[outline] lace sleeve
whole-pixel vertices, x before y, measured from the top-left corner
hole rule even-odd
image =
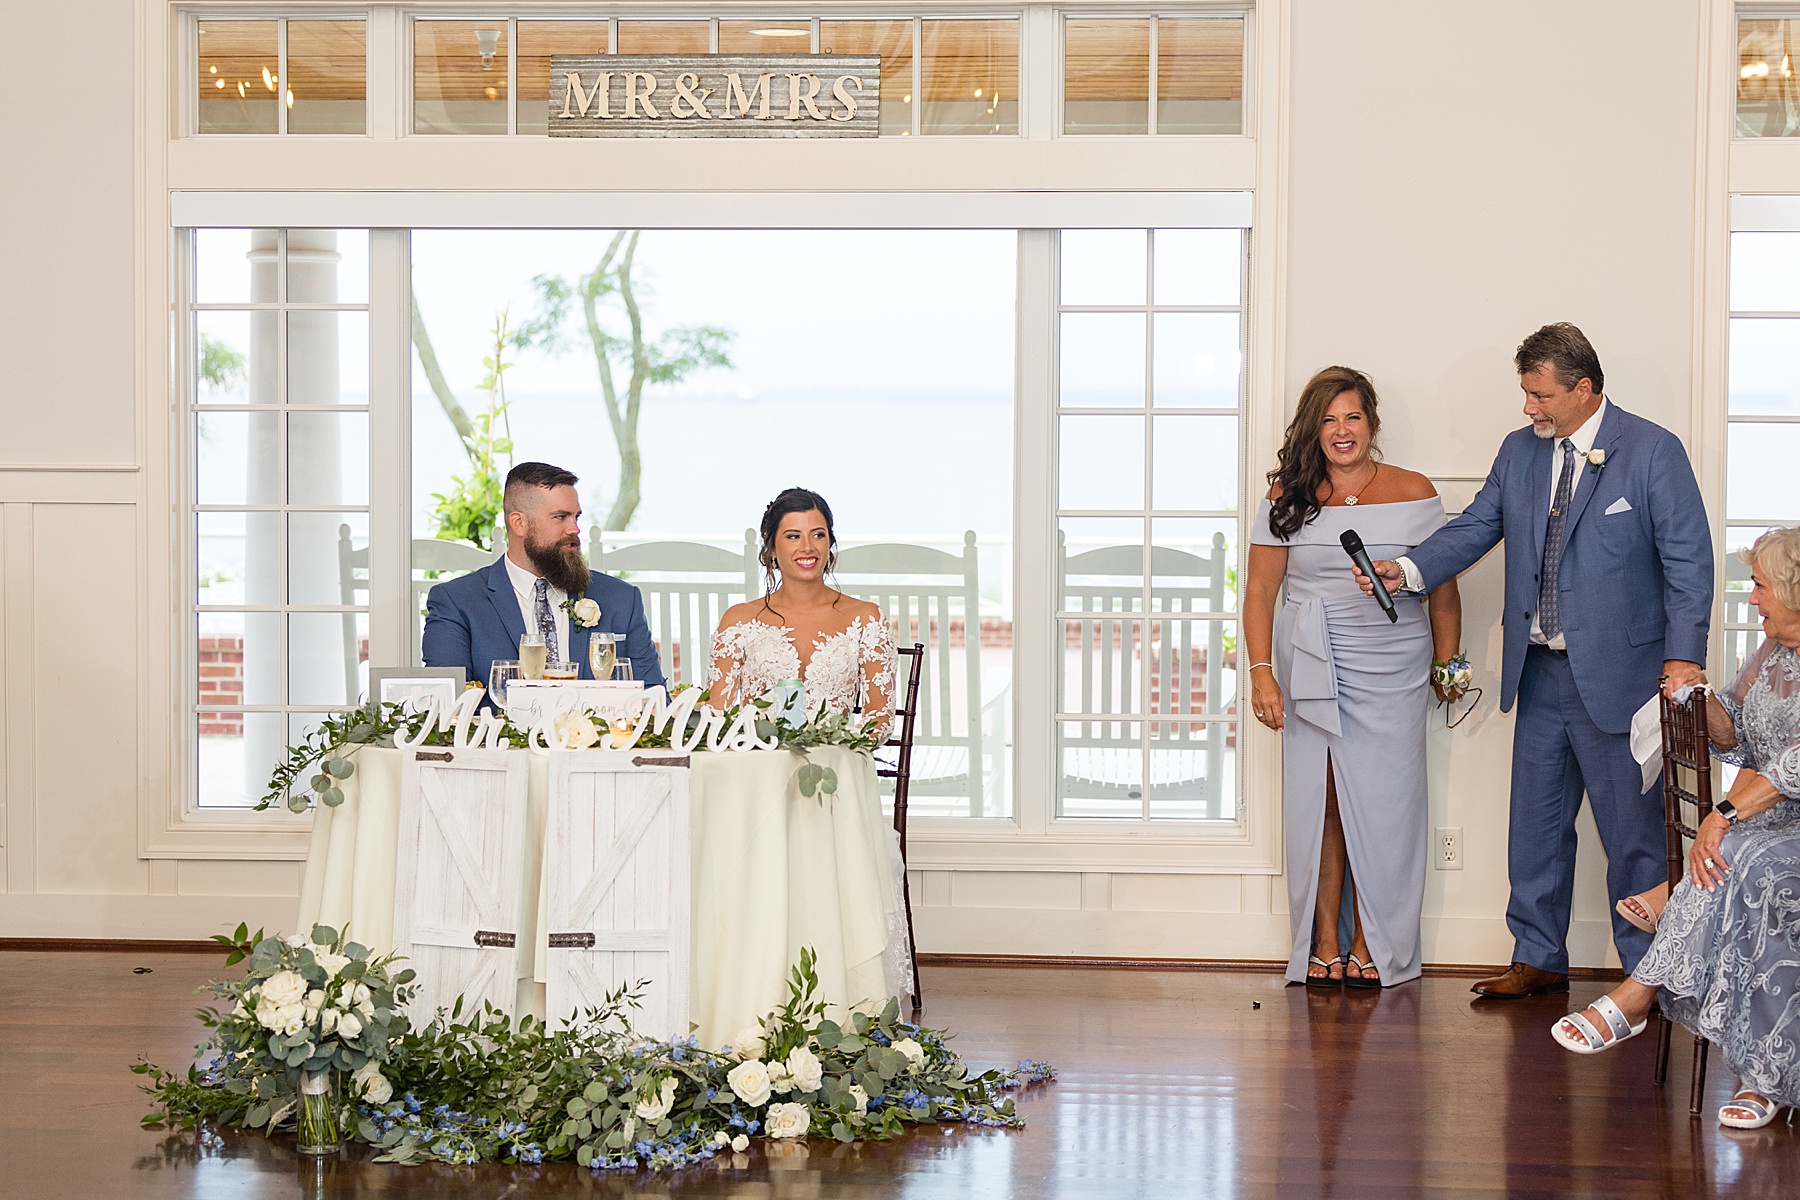
[[[884,620],[879,617],[863,625],[858,637],[859,664],[864,682],[863,722],[878,743],[886,742],[892,724],[896,673],[896,644],[893,632]]]
[[[710,706],[722,710],[738,703],[741,697],[744,648],[744,625],[740,624],[717,630],[712,640],[707,683]]]
[[[1713,748],[1713,757],[1723,763],[1741,768],[1749,764],[1748,732],[1744,712],[1745,702],[1775,643],[1766,639],[1747,661],[1729,687],[1714,694],[1733,723],[1737,743],[1730,749]]]

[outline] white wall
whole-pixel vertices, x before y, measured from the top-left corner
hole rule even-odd
[[[1372,371],[1384,394],[1388,456],[1438,477],[1453,508],[1465,501],[1499,441],[1519,420],[1510,355],[1521,335],[1550,319],[1575,320],[1595,339],[1619,402],[1688,435],[1693,352],[1698,0],[1658,4],[1291,0],[1285,263],[1274,293],[1252,297],[1285,318],[1285,397],[1321,364],[1343,360]],[[0,351],[11,368],[0,392],[9,439],[0,457],[0,729],[5,755],[0,936],[201,937],[240,917],[278,927],[290,922],[298,865],[223,848],[142,856],[141,816],[166,810],[172,789],[165,730],[175,697],[142,681],[177,676],[129,668],[174,654],[172,613],[119,613],[122,594],[168,595],[165,466],[140,447],[164,410],[139,396],[161,363],[159,306],[139,296],[138,273],[165,253],[160,181],[227,167],[225,142],[163,147],[165,7],[156,0],[97,0],[82,9],[86,70],[96,78],[140,80],[137,115],[156,136],[134,140],[130,113],[116,110],[70,134],[65,109],[28,74],[0,76],[0,131],[11,187],[0,252],[11,286],[0,290]],[[1285,881],[1264,875],[1059,870],[927,870],[915,874],[921,948],[934,951],[1274,959],[1286,956]],[[1506,781],[1512,719],[1497,714],[1498,556],[1465,578],[1466,642],[1486,694],[1483,711],[1455,733],[1432,735],[1433,823],[1462,827],[1467,869],[1428,878],[1425,956],[1432,962],[1504,962]],[[526,144],[442,144],[356,145],[345,169],[352,177],[396,156],[461,171],[467,159],[540,164],[548,151]],[[1597,965],[1609,955],[1605,901],[1589,825],[1573,940],[1576,963]],[[1202,187],[1189,171],[1242,153],[1242,142],[1234,149],[1164,155],[1165,177],[1118,186]],[[67,18],[51,6],[8,5],[19,44],[51,44]],[[109,687],[109,717],[98,722],[63,660],[76,650],[100,664],[79,677]],[[1007,148],[993,163],[1069,161],[1039,143]],[[292,186],[316,173],[270,171],[267,187]],[[265,143],[243,153],[273,165],[279,148]],[[71,753],[77,737],[103,738],[103,748]],[[310,163],[326,150],[314,144],[291,148]],[[1279,30],[1277,2],[1258,28]]]

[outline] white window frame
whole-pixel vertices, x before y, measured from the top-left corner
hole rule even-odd
[[[1230,222],[1249,228],[1241,452],[1248,463],[1272,462],[1285,422],[1281,249],[1285,239],[1285,0],[1262,0],[1245,40],[1258,68],[1246,74],[1245,136],[1065,139],[1059,148],[1060,8],[1046,4],[913,10],[905,16],[1020,16],[1020,137],[929,136],[890,156],[861,141],[784,146],[721,183],[686,166],[697,147],[636,139],[605,147],[608,157],[667,180],[665,192],[600,191],[568,174],[568,146],[519,137],[506,152],[512,191],[467,191],[471,154],[492,136],[419,136],[406,151],[331,157],[331,190],[245,191],[245,177],[266,177],[280,162],[232,137],[182,147],[173,105],[166,135],[149,123],[143,235],[153,247],[174,226],[371,228],[371,455],[396,469],[371,471],[371,569],[398,588],[407,583],[407,408],[376,401],[383,387],[402,397],[410,386],[410,309],[379,302],[406,294],[408,227],[1001,228],[1019,230],[1018,399],[1015,411],[1015,643],[1050,645],[1055,613],[1025,600],[1054,593],[1055,481],[1042,467],[1054,453],[1055,228],[1177,228]],[[1015,787],[1013,817],[916,819],[910,842],[914,870],[1020,870],[1274,874],[1281,870],[1279,741],[1252,723],[1240,728],[1238,757],[1245,820],[1224,836],[1155,822],[1142,829],[1054,827],[1054,661],[1047,652],[1015,658]],[[139,846],[144,857],[298,858],[305,853],[304,825],[272,814],[232,814],[224,829],[202,825],[159,786],[145,790]],[[407,141],[411,65],[405,16],[469,14],[422,5],[369,8],[369,136]],[[146,308],[138,331],[148,355],[158,355],[175,271],[153,251],[144,261]],[[406,598],[371,596],[371,655],[396,662],[406,645]],[[179,429],[159,419],[148,436],[146,485],[152,509],[171,477],[161,463],[180,446]],[[145,709],[146,764],[181,763],[186,730]],[[152,38],[146,52],[146,89],[168,96],[179,63],[181,50]],[[186,616],[179,600],[192,580],[153,572],[145,600]],[[147,665],[146,696],[176,695],[183,662]],[[186,536],[169,524],[178,507],[146,515],[146,545]],[[171,412],[176,392],[152,369],[144,382],[153,411]],[[694,16],[706,8],[608,8],[606,16]],[[296,163],[325,164],[306,139],[283,139]],[[170,0],[172,14],[224,15],[225,7]],[[1212,190],[1168,190],[1172,164]],[[547,3],[519,16],[576,18],[584,12]],[[821,7],[809,14],[875,20],[880,12]],[[810,166],[799,182],[790,166],[796,153]],[[180,20],[163,37],[181,38]]]
[[[1055,33],[1056,92],[1053,136],[1075,140],[1113,140],[1123,138],[1146,138],[1207,140],[1251,137],[1255,32],[1255,5],[1227,4],[1114,9],[1073,7],[1056,10]],[[1242,52],[1241,128],[1235,133],[1203,134],[1164,134],[1158,132],[1158,39],[1159,19],[1223,19],[1240,18],[1245,22]],[[1150,21],[1147,81],[1147,126],[1144,134],[1092,133],[1066,133],[1066,25],[1069,20],[1146,20]]]
[[[183,9],[180,15],[181,36],[177,56],[181,90],[177,106],[177,123],[182,136],[224,140],[261,140],[273,137],[328,141],[333,139],[363,141],[386,134],[375,117],[377,70],[377,13],[387,18],[382,23],[391,28],[391,8],[372,6],[335,6],[312,9],[290,5],[258,6],[231,4]],[[278,51],[277,132],[273,134],[200,132],[199,126],[198,72],[199,60],[199,28],[200,22],[249,21],[276,22]],[[335,21],[357,20],[364,22],[365,48],[365,128],[363,134],[289,134],[289,108],[282,100],[286,93],[288,77],[288,26],[290,22]]]

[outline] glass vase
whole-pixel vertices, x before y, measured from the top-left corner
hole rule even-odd
[[[340,1149],[341,1141],[337,1110],[337,1072],[328,1069],[320,1071],[301,1071],[296,1112],[297,1149],[300,1154],[320,1156],[334,1154]]]

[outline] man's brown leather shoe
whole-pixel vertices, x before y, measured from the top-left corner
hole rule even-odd
[[[1567,974],[1547,971],[1515,961],[1506,971],[1496,976],[1478,981],[1471,989],[1475,994],[1487,997],[1507,999],[1542,994],[1567,993],[1569,989]]]

